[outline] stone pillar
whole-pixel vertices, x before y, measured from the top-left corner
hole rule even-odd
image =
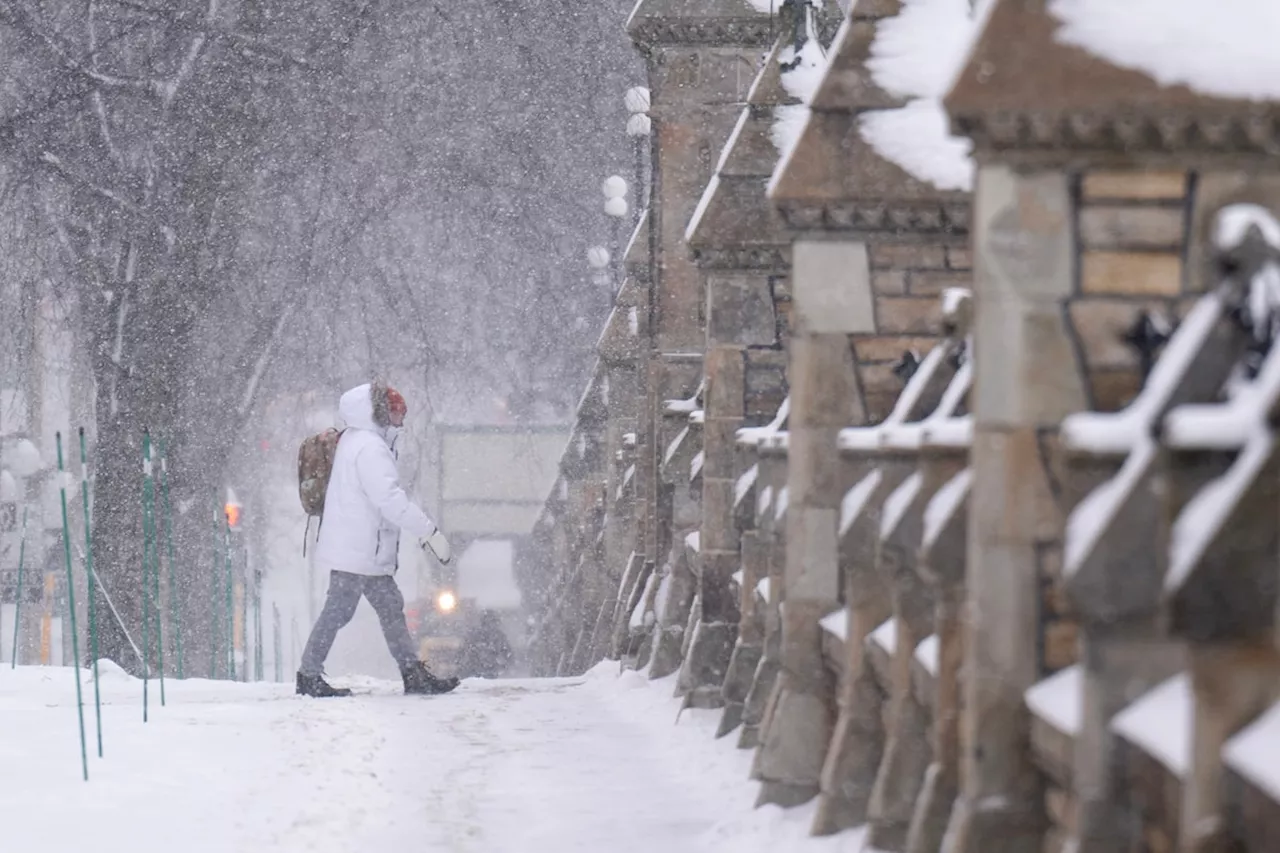
[[[763,608],[764,638],[759,661],[744,703],[742,730],[738,742],[740,748],[755,749],[759,746],[762,728],[769,711],[769,705],[781,666],[782,629],[781,624],[781,603],[785,591],[783,581],[785,534],[778,507],[786,497],[787,453],[783,437],[789,439],[784,420],[775,434],[758,439],[757,450],[759,456],[758,499],[755,507],[757,536],[760,546],[766,593]],[[758,778],[759,752],[752,769],[752,778]]]
[[[969,514],[967,600],[969,639],[965,678],[963,789],[948,831],[948,851],[1019,852],[1039,851],[1044,824],[1042,785],[1029,751],[1029,720],[1022,694],[1039,678],[1040,556],[1059,537],[1063,522],[1051,489],[1041,443],[1043,431],[1054,429],[1065,414],[1087,408],[1082,376],[1064,322],[1062,304],[1074,291],[1073,237],[1070,193],[1066,175],[1053,172],[1016,173],[1000,165],[979,168],[975,206],[975,364],[973,480]]]
[[[916,647],[933,631],[934,602],[932,591],[916,571],[916,560],[923,529],[923,510],[928,498],[915,457],[898,451],[881,461],[881,471],[896,468],[909,472],[886,501],[878,537],[877,570],[892,593],[896,639],[891,661],[890,697],[885,710],[889,735],[868,810],[868,845],[880,850],[903,851],[914,807],[932,757],[929,740],[931,710],[923,705],[913,689],[913,673]]]
[[[739,611],[732,594],[731,576],[740,566],[738,532],[732,520],[736,479],[734,436],[742,423],[744,408],[744,353],[739,347],[719,345],[710,349],[707,356],[702,478],[701,572],[699,579],[700,611],[680,677],[680,688],[686,691],[687,703],[694,707],[718,707],[721,703],[721,689],[737,636]]]
[[[793,806],[818,794],[822,766],[834,723],[834,683],[823,662],[820,619],[840,606],[840,580],[837,559],[837,532],[841,495],[838,467],[829,463],[837,452],[836,438],[841,428],[864,419],[848,335],[874,329],[870,300],[870,276],[863,245],[799,241],[793,247],[794,316],[790,371],[792,385],[788,479],[789,504],[786,517],[785,608],[782,621],[782,668],[774,710],[760,747],[761,801]]]
[[[933,757],[912,818],[905,849],[907,853],[934,853],[941,849],[945,831],[960,784],[960,761],[961,665],[964,659],[963,614],[968,492],[973,472],[968,468],[956,470],[967,461],[967,441],[963,447],[930,445],[930,437],[926,435],[923,451],[926,489],[934,493],[926,512],[918,570],[933,587],[935,603],[935,629],[938,653],[934,690],[932,742]]]
[[[754,58],[769,39],[770,18],[742,0],[724,0],[695,4],[671,0],[643,0],[631,14],[627,30],[647,61],[653,126],[651,138],[652,187],[648,220],[651,273],[646,327],[649,345],[644,414],[639,425],[639,485],[642,489],[646,562],[655,567],[671,547],[670,521],[662,516],[663,488],[659,472],[661,401],[688,397],[696,383],[702,364],[687,357],[703,353],[702,275],[682,245],[684,230],[714,169],[714,155],[727,137],[751,77],[742,68],[754,68]]]

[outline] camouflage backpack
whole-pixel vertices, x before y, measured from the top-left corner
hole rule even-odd
[[[344,430],[330,428],[322,432],[311,436],[302,442],[298,455],[298,483],[300,501],[308,516],[322,516],[327,488],[330,478],[339,440]]]

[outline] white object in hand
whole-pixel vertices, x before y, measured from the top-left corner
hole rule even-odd
[[[444,534],[438,528],[432,533],[421,541],[423,546],[431,551],[442,564],[448,564],[451,560],[452,556],[452,552],[450,544]]]

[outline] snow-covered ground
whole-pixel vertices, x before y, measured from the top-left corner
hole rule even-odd
[[[142,723],[141,684],[116,669],[103,674],[105,759],[94,754],[92,684],[86,679],[90,782],[81,781],[73,676],[68,668],[0,668],[0,829],[6,850],[55,852],[87,849],[150,851],[484,851],[490,853],[681,851],[852,853],[862,847],[859,831],[819,840],[806,837],[813,807],[753,809],[757,785],[746,780],[751,755],[713,737],[715,712],[688,711],[677,721],[671,679],[655,682],[606,662],[581,679],[466,681],[454,695],[407,698],[390,682],[346,679],[364,694],[343,701],[294,698],[288,685],[202,681],[166,682],[168,707],[158,708],[153,681],[151,721]]]

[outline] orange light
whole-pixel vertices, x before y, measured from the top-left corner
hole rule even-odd
[[[241,510],[241,506],[233,503],[227,503],[224,508],[224,511],[227,519],[228,525],[231,529],[238,529]]]

